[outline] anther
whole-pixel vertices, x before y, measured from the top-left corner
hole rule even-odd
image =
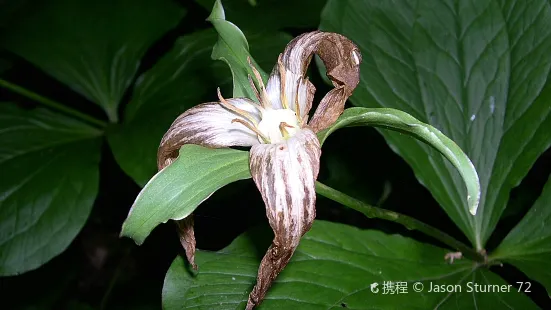
[[[237,118],[232,120],[232,123],[239,123],[243,125],[257,134],[264,142],[265,143],[270,143],[270,140],[264,135],[254,126],[253,126],[249,123],[241,119],[237,119]]]
[[[239,108],[227,102],[222,96],[220,90],[220,88],[217,88],[217,94],[219,99],[222,106],[239,115],[242,116],[251,122],[254,126],[258,126],[258,122],[256,120],[250,113]]]
[[[262,78],[260,74],[253,64],[251,58],[247,56],[247,60],[256,79],[259,87],[260,87],[260,95],[261,99],[260,101],[264,108],[271,108],[271,103],[270,101],[263,82]]]

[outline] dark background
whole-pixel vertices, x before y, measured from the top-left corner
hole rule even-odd
[[[0,279],[0,295],[7,309],[159,309],[164,276],[175,256],[182,253],[174,225],[170,223],[159,226],[139,248],[132,240],[118,237],[123,222],[134,199],[141,188],[119,168],[108,147],[104,144],[101,165],[100,191],[91,215],[85,227],[67,250],[40,268],[19,276]],[[339,130],[328,139],[323,149],[320,181],[366,202],[409,215],[449,233],[457,239],[469,243],[424,187],[419,184],[408,165],[398,156],[391,151],[376,129],[358,127]],[[246,180],[226,186],[201,205],[195,212],[197,248],[215,251],[225,247],[239,234],[256,225],[267,225],[263,202],[252,181]],[[99,118],[105,118],[101,110],[27,62],[7,54],[0,56],[14,61],[14,66],[4,75],[5,79],[17,84],[23,84],[29,89]],[[513,190],[509,204],[488,244],[488,252],[518,223],[539,195],[551,170],[551,151],[548,150],[537,162],[519,187]],[[359,213],[319,196],[317,206],[317,218],[400,234],[444,247],[432,238],[391,222],[367,218]],[[194,2],[182,0],[182,5],[188,8],[188,13],[178,27],[168,33],[149,50],[137,75],[147,70],[168,50],[180,35],[212,26],[204,20],[210,13]],[[551,303],[544,288],[513,267],[506,265],[491,269],[509,282],[526,281],[532,282],[532,293],[528,295],[543,308],[551,309]],[[312,68],[311,80],[317,87],[316,102],[330,89],[321,79],[316,68]],[[0,88],[0,101],[13,101],[32,107],[34,102]],[[310,29],[285,29],[294,36]]]

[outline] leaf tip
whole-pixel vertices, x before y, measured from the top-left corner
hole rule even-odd
[[[128,232],[127,229],[126,230],[123,223],[123,229],[122,227],[121,231],[119,235],[119,238],[123,238],[125,237],[129,238],[133,240],[135,244],[139,246],[142,245],[145,239],[137,236],[134,234]]]
[[[469,211],[474,217],[476,215],[479,204],[480,198],[480,192],[479,190],[473,202],[471,204],[470,202]],[[471,197],[469,194],[467,197],[468,202],[469,201],[471,201]]]
[[[474,183],[474,192],[476,192],[475,196],[473,198],[472,194],[467,195],[467,200],[469,203],[469,212],[474,216],[476,215],[478,207],[480,202],[481,192],[480,179],[477,171],[474,165],[470,159],[468,158],[469,163],[471,168],[474,173],[475,182]]]
[[[206,20],[211,22],[216,19],[220,19],[225,20],[225,13],[221,0],[216,0],[213,6],[212,10],[210,14],[207,18]]]

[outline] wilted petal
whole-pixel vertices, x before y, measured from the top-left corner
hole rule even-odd
[[[297,37],[288,44],[283,54],[282,60],[287,70],[303,76],[305,75],[313,54],[317,54],[323,62],[327,70],[327,75],[337,89],[339,87],[343,89],[326,95],[325,104],[323,107],[318,107],[316,120],[312,119],[309,126],[316,129],[316,131],[324,129],[331,124],[327,119],[335,119],[344,111],[344,103],[356,87],[359,82],[359,67],[362,59],[361,54],[357,46],[351,41],[345,37],[339,34],[318,31],[314,31]]]
[[[301,237],[310,229],[315,217],[315,204],[316,198],[315,183],[319,170],[319,162],[321,154],[320,144],[315,134],[309,129],[303,129],[285,142],[277,144],[260,144],[252,147],[250,155],[250,165],[252,177],[261,193],[266,206],[267,216],[275,235],[273,242],[262,260],[258,273],[257,283],[249,297],[247,309],[251,309],[262,301],[273,281],[288,263],[299,243]]]
[[[316,110],[314,114],[310,120],[309,126],[314,132],[318,132],[322,130],[331,126],[338,118],[342,113],[348,96],[346,96],[344,86],[340,86],[333,89],[327,93],[321,101]]]
[[[185,144],[196,144],[208,147],[251,146],[259,143],[257,136],[255,133],[243,125],[236,122],[232,123],[232,120],[239,119],[246,121],[243,117],[225,108],[218,103],[212,102],[199,105],[188,110],[176,119],[165,134],[161,141],[157,157],[157,162],[159,170],[171,163],[178,155],[179,148]],[[243,98],[235,98],[225,100],[230,104],[248,112],[257,122],[261,119],[259,114],[251,100]]]
[[[296,106],[299,105],[300,117],[305,119],[312,106],[315,91],[315,87],[308,79],[303,77],[303,75],[294,73],[283,68],[285,71],[282,75],[280,71],[280,67],[276,64],[269,78],[266,88],[268,96],[272,104],[275,109],[283,109],[281,94],[281,76],[285,77],[284,86],[285,97],[288,105],[293,111],[297,111]]]
[[[175,221],[178,227],[178,231],[181,244],[185,251],[188,261],[193,269],[197,270],[197,266],[194,260],[196,246],[196,242],[194,232],[194,224],[193,213],[187,217],[181,220]]]

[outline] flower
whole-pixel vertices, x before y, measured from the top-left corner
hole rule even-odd
[[[300,36],[291,41],[279,58],[265,86],[259,73],[249,61],[256,82],[249,76],[250,85],[256,96],[257,102],[247,98],[223,98],[218,88],[219,102],[204,103],[188,110],[177,118],[163,137],[158,152],[158,169],[163,169],[175,160],[182,144],[195,144],[215,148],[235,146],[250,146],[250,169],[252,177],[264,200],[268,219],[275,235],[273,242],[262,260],[258,273],[257,283],[250,294],[246,309],[252,309],[261,302],[273,281],[288,263],[299,243],[301,237],[310,229],[315,217],[315,182],[318,176],[321,148],[316,133],[330,126],[343,112],[345,102],[359,82],[359,66],[361,62],[361,55],[356,45],[340,34],[314,31]],[[306,78],[306,72],[313,54],[317,54],[326,65],[327,75],[335,87],[324,96],[310,120],[309,115],[316,87]],[[189,262],[194,268],[195,239],[193,229],[193,217],[189,216],[178,223],[182,242]]]

